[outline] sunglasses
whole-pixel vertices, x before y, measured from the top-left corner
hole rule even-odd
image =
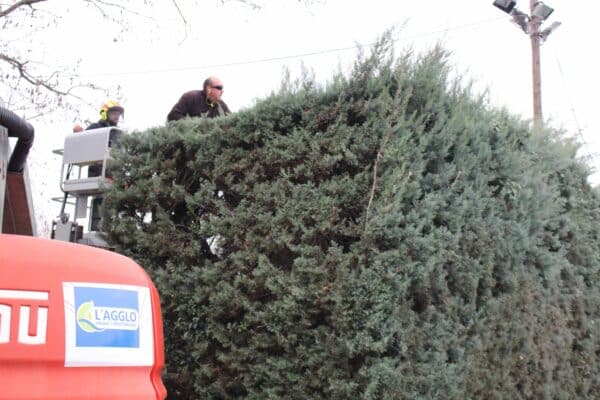
[[[224,87],[223,85],[219,85],[215,86],[211,86],[211,88],[216,89],[221,91],[225,88]]]

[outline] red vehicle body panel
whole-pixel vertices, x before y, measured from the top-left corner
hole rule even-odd
[[[131,259],[108,251],[86,246],[40,238],[0,234],[0,399],[112,399],[164,399],[167,395],[160,376],[164,365],[163,330],[158,292],[145,271]]]

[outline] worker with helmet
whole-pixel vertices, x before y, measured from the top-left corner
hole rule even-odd
[[[120,120],[124,113],[124,108],[117,101],[113,100],[108,100],[101,105],[100,112],[101,119],[98,121],[90,125],[85,129],[87,130],[100,128],[113,126],[117,126]]]
[[[110,127],[116,127],[120,121],[120,119],[124,113],[124,109],[117,100],[107,100],[100,106],[100,114],[101,118],[96,122],[89,125],[86,129],[87,130]],[[99,176],[101,172],[101,166],[95,165],[90,165],[88,171],[88,177],[92,177]],[[77,127],[72,130],[79,133],[82,129],[76,129]]]
[[[124,112],[124,108],[115,100],[108,100],[100,106],[100,114],[101,118],[96,122],[89,125],[86,130],[111,127],[117,127]],[[90,230],[98,230],[98,226],[100,219],[100,214],[99,210],[102,202],[102,196],[96,196],[92,198],[90,220],[91,218]],[[95,177],[100,176],[102,169],[102,165],[97,165],[95,164],[88,167],[88,177]],[[108,170],[106,172],[106,177],[112,179]]]
[[[102,104],[100,108],[100,120],[89,125],[86,130],[115,126],[117,126],[120,120],[124,113],[124,108],[115,100],[108,100]],[[73,130],[74,133],[81,132],[84,130],[79,123],[74,125]]]

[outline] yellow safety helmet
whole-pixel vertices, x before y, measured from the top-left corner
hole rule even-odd
[[[109,100],[102,104],[102,105],[100,109],[100,113],[102,121],[103,120],[108,120],[108,111],[117,110],[121,112],[121,114],[124,114],[124,108],[115,100]]]

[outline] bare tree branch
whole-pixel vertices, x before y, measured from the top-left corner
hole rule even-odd
[[[365,231],[369,221],[370,215],[370,211],[375,194],[377,186],[378,174],[378,167],[382,158],[387,144],[392,134],[392,128],[388,125],[388,130],[383,140],[376,156],[373,169],[373,182],[368,203],[366,211],[365,222]]]
[[[7,56],[3,54],[0,54],[0,59],[8,63],[19,72],[19,75],[29,83],[35,86],[39,86],[43,87],[48,90],[59,95],[65,96],[69,94],[68,92],[64,92],[56,88],[55,86],[48,83],[52,75],[47,79],[40,79],[35,77],[28,72],[26,67],[28,62],[21,62],[14,58]]]
[[[176,0],[172,0],[173,3],[180,16],[183,21],[185,26],[189,25],[188,24],[187,21],[182,12]]]
[[[110,17],[110,14],[106,12],[102,6],[105,6],[119,9],[126,12],[128,14],[150,19],[154,21],[154,18],[148,16],[134,10],[134,9],[127,7],[122,3],[114,3],[103,0],[83,0],[90,5],[95,7],[101,13],[104,18],[115,20],[115,19]],[[145,0],[144,3],[149,6],[152,5],[152,1],[148,0]]]
[[[21,0],[9,7],[5,10],[0,11],[0,18],[3,17],[7,16],[7,15],[21,7],[28,6],[32,7],[31,6],[36,3],[42,2],[48,0]]]
[[[184,24],[184,28],[185,35],[183,39],[181,40],[180,44],[184,42],[186,40],[188,32],[188,23],[179,6],[179,5],[176,0],[172,0],[172,1]]]

